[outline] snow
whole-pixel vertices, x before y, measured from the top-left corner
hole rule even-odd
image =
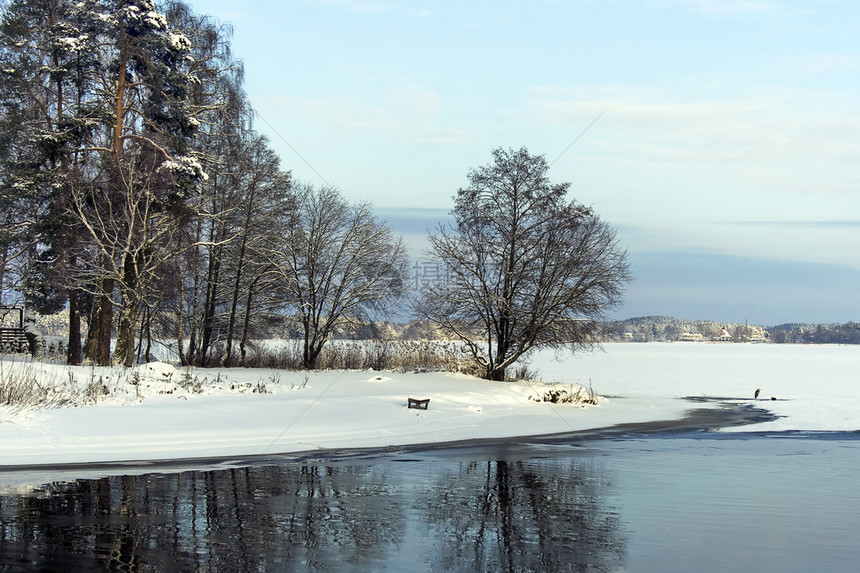
[[[172,49],[177,52],[186,52],[191,50],[192,46],[191,42],[184,34],[172,32],[168,34],[168,42],[171,48]]]
[[[783,417],[775,421],[742,427],[743,431],[860,431],[860,394],[857,390],[860,355],[859,346],[825,346],[682,343],[606,344],[602,350],[557,361],[551,352],[537,353],[531,367],[540,371],[543,382],[493,383],[460,374],[351,371],[307,372],[243,369],[187,369],[164,363],[152,363],[125,370],[0,361],[0,374],[8,376],[14,368],[27,368],[42,380],[67,381],[96,388],[104,395],[95,405],[46,409],[0,408],[0,468],[7,471],[26,466],[249,456],[328,449],[378,447],[547,434],[603,428],[617,424],[682,418],[687,410],[709,405],[681,399],[690,396],[722,397],[738,404],[752,404],[755,389],[763,390],[755,404]],[[602,397],[597,407],[535,402],[539,391],[557,382],[590,386]],[[407,409],[407,398],[430,399],[428,410]]]
[[[172,171],[183,177],[198,178],[204,181],[208,181],[208,175],[204,170],[202,165],[196,158],[188,156],[177,156],[162,163],[159,169],[167,169]]]
[[[61,49],[71,52],[77,52],[87,48],[90,38],[88,34],[83,34],[73,37],[57,38],[57,46]]]

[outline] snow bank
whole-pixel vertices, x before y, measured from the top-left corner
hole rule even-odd
[[[534,402],[534,384],[488,382],[463,375],[442,373],[282,372],[234,369],[180,373],[179,378],[207,376],[208,381],[197,388],[165,376],[160,369],[136,382],[132,375],[126,383],[106,380],[107,372],[90,374],[100,376],[116,391],[96,406],[39,410],[0,415],[0,466],[130,461],[223,456],[245,456],[335,448],[375,447],[573,431],[628,421],[647,421],[654,413],[653,409],[638,407],[635,401],[614,400],[586,408]],[[430,399],[428,410],[408,409],[407,398]],[[664,411],[669,416],[682,416],[683,406],[674,403]]]

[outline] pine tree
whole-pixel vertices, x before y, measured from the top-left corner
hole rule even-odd
[[[66,285],[67,270],[75,266],[74,251],[78,232],[67,213],[69,172],[81,158],[78,151],[85,143],[92,123],[81,110],[89,84],[87,80],[98,66],[98,53],[92,49],[90,38],[69,22],[69,3],[63,0],[17,0],[5,6],[0,32],[0,98],[2,108],[2,138],[5,144],[2,154],[2,214],[12,224],[4,227],[16,233],[13,241],[4,241],[4,270],[9,270],[9,262],[20,261],[18,277],[48,277],[52,279],[40,289],[31,288],[25,293],[30,304],[38,308],[45,302],[38,293],[50,293],[55,299],[62,298],[58,294]],[[70,309],[69,362],[74,364],[80,360],[80,323],[77,311],[78,289],[70,288],[67,295]]]
[[[164,228],[187,216],[186,207],[206,173],[190,147],[198,122],[189,98],[195,85],[190,39],[173,29],[151,0],[16,0],[5,7],[0,35],[0,65],[4,131],[0,139],[11,142],[4,150],[3,190],[26,202],[31,218],[15,238],[16,244],[27,243],[31,250],[52,249],[68,285],[73,284],[93,294],[86,357],[97,364],[108,364],[114,304],[121,309],[115,363],[130,364],[136,318],[152,270],[157,264],[155,242],[164,241]],[[76,332],[76,289],[68,291],[71,314],[70,349]],[[0,250],[8,261],[11,241],[4,238]],[[4,217],[13,211],[3,203]]]
[[[90,323],[86,357],[101,365],[108,361],[111,331],[114,287],[118,289],[120,313],[113,363],[130,365],[133,358],[134,330],[145,293],[165,253],[161,248],[170,232],[180,223],[185,201],[193,195],[197,186],[207,175],[189,147],[198,123],[189,102],[193,85],[191,44],[187,37],[171,29],[165,16],[157,11],[152,0],[84,0],[73,5],[71,19],[90,37],[97,38],[102,72],[93,78],[92,113],[101,120],[89,151],[96,153],[98,161],[76,187],[73,211],[88,231],[95,246],[89,253],[89,269],[97,298]]]

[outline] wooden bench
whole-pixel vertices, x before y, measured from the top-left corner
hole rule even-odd
[[[429,403],[430,399],[420,399],[408,398],[408,408],[411,409],[427,410]]]

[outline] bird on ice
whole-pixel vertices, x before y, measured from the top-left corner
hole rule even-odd
[[[760,387],[758,390],[757,388],[754,394],[754,399],[757,399],[759,396],[761,389],[760,391]]]

